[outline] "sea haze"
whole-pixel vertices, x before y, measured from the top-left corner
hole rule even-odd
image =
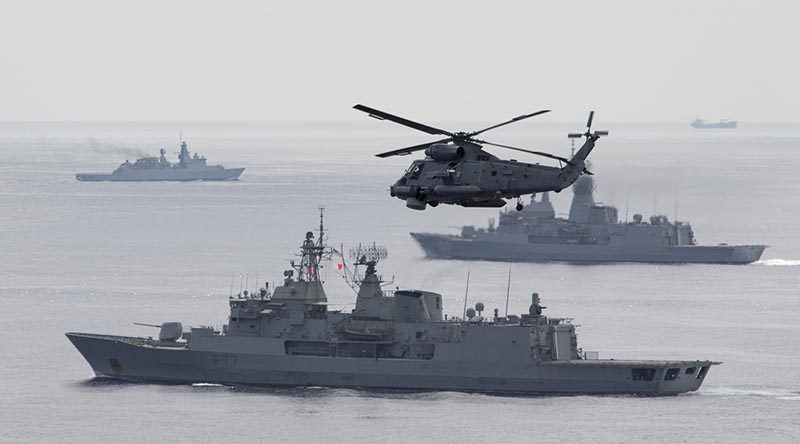
[[[800,239],[796,230],[800,216],[799,125],[741,123],[738,130],[693,130],[686,124],[605,124],[598,114],[594,126],[612,131],[591,154],[599,201],[618,206],[621,217],[659,212],[691,223],[700,244],[768,243],[761,262],[745,266],[617,264],[613,265],[513,264],[510,313],[527,312],[531,291],[539,292],[548,315],[574,318],[583,350],[599,351],[602,358],[709,359],[725,362],[711,371],[700,391],[676,397],[648,398],[622,396],[515,397],[447,392],[403,392],[309,388],[250,389],[203,384],[172,386],[95,381],[89,366],[63,335],[71,331],[153,336],[156,332],[133,322],[183,321],[184,325],[225,324],[229,291],[279,280],[306,232],[318,226],[318,206],[324,206],[330,244],[347,247],[360,242],[376,242],[389,248],[389,259],[379,265],[381,275],[398,287],[427,289],[443,293],[446,314],[457,315],[463,310],[466,271],[471,270],[469,305],[482,301],[489,311],[505,306],[508,263],[428,261],[407,233],[411,231],[454,232],[463,224],[484,226],[498,211],[444,206],[416,213],[388,195],[388,186],[404,171],[413,156],[378,160],[373,153],[425,142],[426,135],[372,120],[363,124],[147,123],[0,123],[0,385],[4,406],[0,413],[0,442],[218,442],[249,441],[329,443],[415,442],[654,441],[675,442],[798,442],[800,435],[796,422],[800,408],[800,298]],[[219,183],[92,183],[75,181],[75,172],[109,172],[141,151],[155,155],[162,146],[174,160],[180,130],[192,150],[207,156],[210,164],[247,168],[239,181]],[[567,131],[581,130],[582,121],[573,125],[524,123],[485,135],[490,141],[568,155]],[[355,297],[333,264],[325,268],[328,296],[334,308],[348,310]],[[557,213],[568,212],[571,191],[552,196]],[[497,149],[494,154],[530,161],[551,161]],[[485,127],[485,123],[436,125],[455,130]]]

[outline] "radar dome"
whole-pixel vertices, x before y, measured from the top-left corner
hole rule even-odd
[[[471,318],[475,317],[476,313],[475,309],[474,309],[470,307],[470,308],[467,309],[466,314],[467,318]]]

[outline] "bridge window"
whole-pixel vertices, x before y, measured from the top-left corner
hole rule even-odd
[[[669,368],[666,373],[664,380],[667,381],[673,381],[677,379],[680,373],[680,369],[678,368]]]
[[[631,380],[636,381],[653,381],[655,377],[656,369],[654,368],[631,368]]]
[[[696,377],[696,379],[703,379],[707,373],[709,369],[709,366],[702,366]]]
[[[690,374],[694,374],[696,370],[696,367],[689,367],[685,369],[685,374],[690,375]]]

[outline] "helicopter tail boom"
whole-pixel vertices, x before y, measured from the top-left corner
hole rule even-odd
[[[563,168],[575,168],[580,165],[581,166],[585,166],[585,162],[591,152],[595,146],[595,142],[599,137],[593,135],[586,138],[587,139],[581,147],[572,157],[569,161],[574,165],[568,165]]]
[[[561,169],[567,174],[565,174],[570,185],[582,174],[587,174],[592,175],[592,173],[586,169],[586,160],[595,146],[595,142],[602,136],[607,136],[609,131],[596,131],[592,132],[592,126],[594,111],[590,111],[587,123],[587,129],[585,133],[572,133],[568,134],[568,138],[578,138],[585,137],[586,139],[584,143],[578,151],[573,156],[570,160],[569,164]]]

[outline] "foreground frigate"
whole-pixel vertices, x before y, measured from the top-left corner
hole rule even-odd
[[[596,203],[593,196],[594,182],[590,176],[581,176],[573,186],[573,198],[568,218],[558,218],[546,192],[538,202],[533,195],[530,204],[521,211],[501,211],[496,228],[491,222],[487,229],[463,226],[460,235],[421,233],[411,233],[429,258],[439,259],[486,260],[539,262],[557,261],[598,263],[611,262],[747,264],[759,260],[766,245],[726,245],[701,246],[697,244],[690,224],[686,222],[670,222],[665,215],[654,215],[645,222],[640,214],[634,215],[632,222],[619,222],[617,208]]]
[[[298,263],[293,261],[282,285],[271,291],[267,285],[255,294],[244,292],[230,299],[230,316],[220,332],[206,325],[185,330],[180,322],[162,323],[158,339],[86,333],[66,333],[68,338],[87,360],[98,377],[165,383],[210,383],[263,386],[286,385],[498,392],[537,394],[627,394],[668,395],[698,390],[714,361],[654,360],[635,361],[599,359],[596,352],[586,352],[577,346],[575,327],[569,319],[544,316],[538,295],[534,292],[528,314],[500,316],[496,308],[493,316],[484,317],[482,303],[463,311],[464,318],[449,318],[443,312],[441,294],[419,290],[385,291],[375,265],[387,255],[381,247],[356,248],[354,268],[344,266],[357,293],[355,308],[350,312],[330,310],[320,276],[322,261],[333,253],[324,243],[322,221],[316,241],[312,232],[307,232]]]
[[[96,173],[81,173],[75,175],[78,181],[183,181],[206,180],[210,181],[227,180],[235,180],[242,174],[244,168],[226,168],[221,165],[210,166],[206,164],[207,159],[195,153],[191,156],[186,141],[180,143],[179,163],[171,163],[166,158],[164,149],[160,149],[160,157],[143,157],[132,163],[126,160],[123,164],[110,174]]]

